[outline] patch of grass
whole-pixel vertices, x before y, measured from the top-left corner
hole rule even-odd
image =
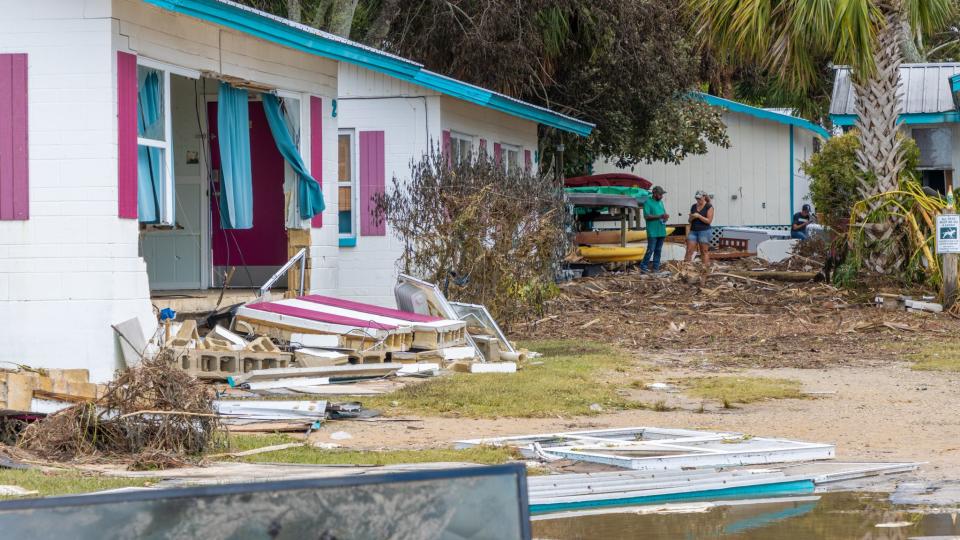
[[[724,377],[704,377],[685,381],[689,386],[687,393],[694,396],[709,399],[715,399],[723,402],[725,408],[732,408],[732,403],[747,403],[769,399],[801,398],[801,384],[798,380],[755,377],[722,376]]]
[[[593,404],[599,404],[603,410],[637,408],[643,405],[616,394],[617,384],[623,385],[623,377],[614,372],[632,361],[621,352],[604,345],[586,342],[548,341],[522,344],[528,348],[542,353],[540,364],[528,366],[513,374],[455,374],[423,381],[389,394],[361,398],[365,407],[379,409],[389,413],[412,413],[426,415],[462,416],[480,418],[515,417],[534,418],[599,414],[589,408]]]
[[[10,469],[0,469],[0,484],[7,485],[15,485],[25,489],[38,491],[40,497],[46,496],[76,494],[134,486],[139,487],[150,485],[153,480],[141,478],[125,478],[81,473],[75,471],[53,472],[42,471],[37,469],[18,470]],[[0,497],[0,499],[18,498],[20,497]]]
[[[521,457],[514,449],[488,446],[461,450],[449,448],[440,448],[411,450],[362,451],[358,450],[320,449],[309,446],[303,446],[237,458],[241,461],[329,465],[370,465],[377,466],[410,463],[451,462],[462,462],[482,464],[501,464]],[[234,452],[299,441],[290,437],[278,434],[264,436],[234,435],[229,438]]]
[[[909,355],[909,358],[915,363],[910,367],[915,370],[930,371],[941,371],[960,372],[960,342],[942,342],[932,345],[926,345],[919,351]]]

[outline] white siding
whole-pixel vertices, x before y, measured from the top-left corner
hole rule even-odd
[[[0,222],[0,328],[4,328],[0,360],[53,368],[89,368],[94,380],[107,380],[119,365],[119,354],[110,325],[137,316],[149,334],[157,326],[151,304],[145,264],[138,254],[139,231],[137,221],[117,218],[117,128],[116,51],[121,50],[187,68],[222,73],[304,94],[302,104],[308,108],[307,93],[324,99],[324,179],[336,179],[336,124],[331,107],[336,94],[337,63],[285,48],[132,0],[46,0],[42,2],[0,0],[0,52],[28,53],[30,220]],[[311,251],[315,291],[334,292],[337,278],[335,226],[314,229]],[[335,200],[335,181],[324,182],[326,200]],[[335,225],[337,205],[332,203],[324,219]],[[309,125],[302,130],[309,149]]]
[[[799,128],[794,128],[794,163],[790,162],[790,126],[738,113],[726,112],[724,117],[731,146],[725,149],[711,145],[706,154],[687,156],[680,164],[640,163],[630,171],[664,187],[667,192],[665,197],[666,209],[672,216],[670,223],[684,223],[695,192],[701,189],[713,195],[713,203],[716,209],[714,224],[718,226],[757,225],[784,225],[790,223],[790,169],[795,168],[793,204],[802,204],[802,198],[808,191],[808,181],[798,169],[805,155],[812,153],[812,133]],[[602,161],[595,164],[595,174],[620,171],[613,163]]]
[[[486,139],[488,155],[493,156],[495,142],[520,147],[531,152],[531,159],[535,162],[538,140],[537,123],[509,115],[447,96],[442,98],[441,118],[443,129],[474,136],[474,150],[478,151],[480,138]],[[521,150],[521,164],[523,159],[523,154]]]
[[[106,380],[117,366],[112,324],[137,316],[148,330],[155,324],[149,299],[145,268],[137,249],[138,230],[136,221],[117,219],[116,103],[109,0],[24,2],[20,0],[0,0],[0,52],[28,54],[30,220],[0,222],[0,326],[4,345],[0,349],[0,360],[51,368],[89,368],[94,380]]]
[[[430,147],[439,148],[443,130],[450,130],[474,137],[474,150],[478,151],[480,138],[487,139],[487,151],[492,157],[494,143],[500,142],[523,147],[535,155],[537,148],[537,124],[463,101],[362,68],[341,64],[339,81],[341,98],[338,102],[338,119],[340,128],[358,131],[381,130],[385,132],[385,175],[388,191],[395,176],[402,181],[409,178],[411,160],[418,160]],[[386,306],[395,305],[393,290],[399,268],[398,263],[402,250],[400,241],[388,226],[386,237],[366,237],[358,234],[356,247],[340,247],[340,272],[338,296]]]

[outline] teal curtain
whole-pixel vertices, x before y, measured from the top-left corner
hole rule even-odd
[[[253,193],[249,125],[248,92],[244,90],[235,88],[225,82],[221,82],[218,99],[218,141],[220,153],[221,173],[219,201],[221,229],[249,229],[253,227]]]
[[[161,217],[162,185],[165,164],[162,149],[140,145],[138,149],[138,221],[146,223],[158,223]],[[160,75],[155,71],[151,71],[139,81],[138,102],[138,134],[142,137],[155,131],[163,114]]]
[[[299,152],[291,134],[290,125],[281,109],[279,99],[274,94],[263,94],[263,104],[269,126],[277,147],[284,158],[299,176],[297,184],[300,218],[309,219],[325,210],[325,205],[320,185],[312,176],[308,170]]]

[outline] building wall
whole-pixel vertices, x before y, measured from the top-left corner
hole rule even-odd
[[[416,160],[428,152],[430,147],[439,149],[444,129],[474,136],[474,149],[478,151],[480,138],[486,138],[488,152],[492,155],[494,142],[502,142],[522,146],[534,153],[537,146],[537,127],[535,123],[517,118],[437,93],[433,91],[355,66],[340,65],[340,97],[338,101],[338,119],[340,128],[356,131],[381,130],[385,132],[385,175],[388,192],[395,177],[403,185],[409,178],[411,160]],[[342,297],[387,306],[395,305],[393,289],[399,269],[402,244],[388,225],[385,237],[377,237],[357,235],[356,246],[339,248],[339,287],[337,294]],[[354,156],[358,152],[355,139]]]
[[[191,69],[218,72],[324,98],[324,177],[336,178],[336,122],[331,113],[336,90],[337,63],[274,45],[133,0],[47,0],[40,2],[0,0],[0,53],[28,53],[29,163],[29,221],[0,221],[0,326],[4,339],[0,360],[51,368],[89,368],[93,380],[104,381],[122,364],[111,325],[137,316],[149,337],[156,328],[145,263],[138,253],[139,231],[137,220],[118,219],[116,51],[125,51]],[[337,278],[335,225],[312,230],[313,288],[322,292],[334,292]],[[325,183],[326,200],[335,199],[334,183]],[[335,224],[335,205],[331,205],[325,222]],[[303,129],[306,148],[310,148],[310,129]]]
[[[715,210],[714,225],[721,226],[765,225],[784,225],[789,223],[791,218],[790,169],[794,168],[793,204],[797,212],[808,191],[809,180],[800,170],[800,165],[813,151],[813,133],[799,128],[793,128],[793,163],[790,154],[790,126],[738,113],[726,112],[724,116],[731,147],[726,149],[710,145],[707,154],[687,156],[680,164],[640,163],[630,171],[664,187],[667,192],[665,199],[667,211],[672,215],[670,223],[685,224],[690,205],[694,203],[694,192],[702,189],[713,195]],[[622,171],[612,163],[602,161],[595,164],[595,174]]]
[[[300,93],[303,122],[301,128],[303,160],[309,165],[312,133],[309,124],[310,95],[321,97],[323,101],[323,192],[327,207],[323,216],[323,227],[311,229],[310,265],[311,269],[311,291],[332,294],[338,287],[336,215],[336,178],[337,166],[336,143],[337,121],[333,114],[333,101],[337,94],[337,76],[338,62],[284,47],[226,28],[187,16],[166,11],[137,0],[113,0],[116,22],[114,29],[114,48],[178,66],[244,79],[282,90]]]
[[[441,122],[443,130],[449,130],[472,136],[474,140],[474,150],[479,151],[479,138],[487,139],[487,153],[492,156],[495,143],[507,144],[520,147],[531,152],[531,157],[535,160],[538,143],[537,123],[486,108],[444,95],[441,101]]]
[[[149,332],[155,324],[149,297],[144,262],[138,257],[138,229],[136,221],[117,219],[117,165],[116,102],[111,35],[111,0],[50,0],[42,2],[0,0],[0,52],[28,54],[29,172],[29,220],[0,222],[0,332],[3,336],[0,360],[50,368],[89,368],[94,380],[106,380],[118,366],[112,325],[136,316]]]

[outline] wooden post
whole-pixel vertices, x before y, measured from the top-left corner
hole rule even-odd
[[[630,210],[627,208],[621,208],[621,247],[626,247],[627,241],[627,224],[629,217]]]
[[[958,277],[957,272],[957,253],[946,253],[942,255],[942,288],[941,292],[943,304],[945,308],[950,308],[956,299]],[[952,185],[948,185],[947,190],[947,205],[944,210],[944,214],[955,214],[954,199]],[[939,237],[935,240],[939,243]]]

